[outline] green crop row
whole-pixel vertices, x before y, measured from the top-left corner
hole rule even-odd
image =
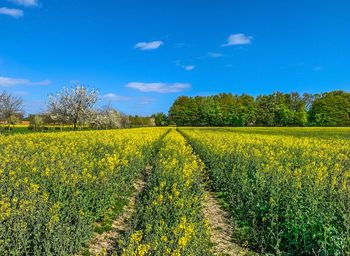
[[[155,160],[154,168],[147,182],[147,186],[139,200],[136,214],[132,229],[126,237],[120,244],[120,249],[119,253],[124,256],[141,255],[156,255],[163,256],[170,255],[174,256],[187,255],[210,255],[210,246],[208,228],[202,212],[203,188],[202,184],[203,174],[203,165],[192,152],[191,146],[187,145],[185,139],[177,132],[173,129],[164,139],[158,155]]]
[[[247,129],[243,131],[235,130],[219,132],[220,128],[214,129],[199,129],[183,128],[181,131],[207,166],[214,190],[218,191],[227,205],[239,228],[239,237],[241,241],[247,243],[254,249],[279,255],[350,255],[350,140],[345,137],[326,139],[315,136],[299,137],[284,135],[246,133]]]
[[[160,128],[151,131],[144,129],[115,131],[93,131],[69,133],[35,134],[4,136],[0,136],[0,255],[64,255],[73,254],[81,248],[82,244],[89,240],[93,232],[94,222],[101,220],[106,212],[110,212],[112,208],[125,203],[125,198],[129,196],[134,179],[144,167],[154,150],[155,145],[166,131]]]

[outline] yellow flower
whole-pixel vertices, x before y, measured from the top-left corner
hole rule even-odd
[[[130,236],[130,242],[133,243],[139,243],[141,241],[143,234],[144,233],[140,230],[135,232]]]

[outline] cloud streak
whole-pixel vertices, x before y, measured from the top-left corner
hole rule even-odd
[[[37,82],[34,82],[28,79],[19,78],[1,77],[0,75],[0,87],[14,87],[19,85],[34,86],[45,86],[51,84],[51,81],[49,80],[45,80]]]
[[[188,71],[190,71],[196,68],[195,67],[194,65],[187,65],[189,66],[184,66],[183,68]]]
[[[9,2],[15,3],[15,4],[28,7],[33,6],[38,6],[38,1],[36,0],[6,0]]]
[[[190,71],[194,69],[195,69],[196,66],[194,65],[183,65],[182,66],[181,61],[177,60],[175,61],[175,65],[180,67],[186,70],[186,71]]]
[[[239,34],[232,34],[228,37],[227,42],[227,43],[222,45],[223,47],[235,45],[244,45],[251,44],[253,37],[249,36],[246,35],[242,33],[237,33]]]
[[[147,83],[135,82],[131,82],[126,85],[126,87],[137,90],[141,92],[146,92],[167,93],[175,93],[183,91],[190,88],[191,86],[190,84],[184,83],[165,83],[161,82],[155,83]]]
[[[153,50],[157,49],[165,43],[162,41],[153,41],[151,42],[140,42],[136,43],[134,47],[135,49],[139,49],[145,51],[149,50]]]
[[[109,94],[106,94],[101,97],[102,99],[107,101],[116,102],[121,101],[128,100],[131,98],[123,96],[112,93],[107,93]]]
[[[5,15],[10,16],[14,18],[19,18],[23,16],[24,14],[22,10],[13,8],[1,7],[0,10],[0,15]]]

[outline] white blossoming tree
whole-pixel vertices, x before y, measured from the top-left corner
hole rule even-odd
[[[94,89],[90,89],[82,85],[78,84],[71,88],[65,88],[61,91],[56,94],[49,95],[48,110],[52,119],[59,122],[73,124],[74,130],[76,130],[78,124],[86,123],[89,119],[93,112],[94,105],[95,105],[98,99],[98,91]]]
[[[90,122],[89,122],[92,127],[98,129],[106,129],[121,128],[122,126],[122,122],[121,124],[122,117],[121,113],[114,109],[110,106],[106,106],[102,108],[98,110],[97,110],[91,115]]]

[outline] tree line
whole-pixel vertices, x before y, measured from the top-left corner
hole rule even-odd
[[[77,128],[106,129],[148,126],[165,126],[171,124],[182,126],[350,126],[350,93],[343,91],[334,91],[318,94],[306,94],[301,95],[295,92],[287,93],[275,92],[271,94],[254,97],[247,94],[237,95],[226,93],[210,96],[199,96],[193,97],[181,96],[176,99],[169,110],[168,115],[160,112],[148,117],[125,115],[109,105],[101,107],[97,107],[99,95],[97,90],[88,88],[79,84],[69,88],[65,88],[54,94],[49,95],[45,113],[30,115],[24,119],[23,104],[23,99],[4,91],[0,93],[0,124],[7,124],[9,128],[23,120],[29,120],[30,128],[37,131],[43,130],[48,124],[60,129],[66,125],[71,125],[75,131]]]
[[[10,128],[21,121],[25,120],[30,122],[30,128],[36,131],[41,131],[49,126],[54,126],[54,128],[61,129],[66,125],[71,125],[74,130],[83,128],[100,129],[126,128],[144,126],[155,126],[154,117],[145,117],[126,115],[120,112],[109,105],[100,107],[97,106],[99,95],[98,91],[92,88],[91,89],[83,85],[78,84],[70,88],[66,87],[57,93],[49,95],[45,112],[38,114],[30,114],[27,118],[23,118],[24,114],[23,107],[23,99],[5,91],[0,93],[0,123],[5,124]]]
[[[343,91],[332,91],[319,94],[312,94],[306,93],[302,95],[295,92],[289,93],[275,92],[268,95],[261,95],[254,97],[246,94],[236,95],[230,93],[226,93],[210,96],[199,96],[193,97],[181,96],[177,98],[169,110],[169,122],[181,126],[350,126],[350,93]]]

